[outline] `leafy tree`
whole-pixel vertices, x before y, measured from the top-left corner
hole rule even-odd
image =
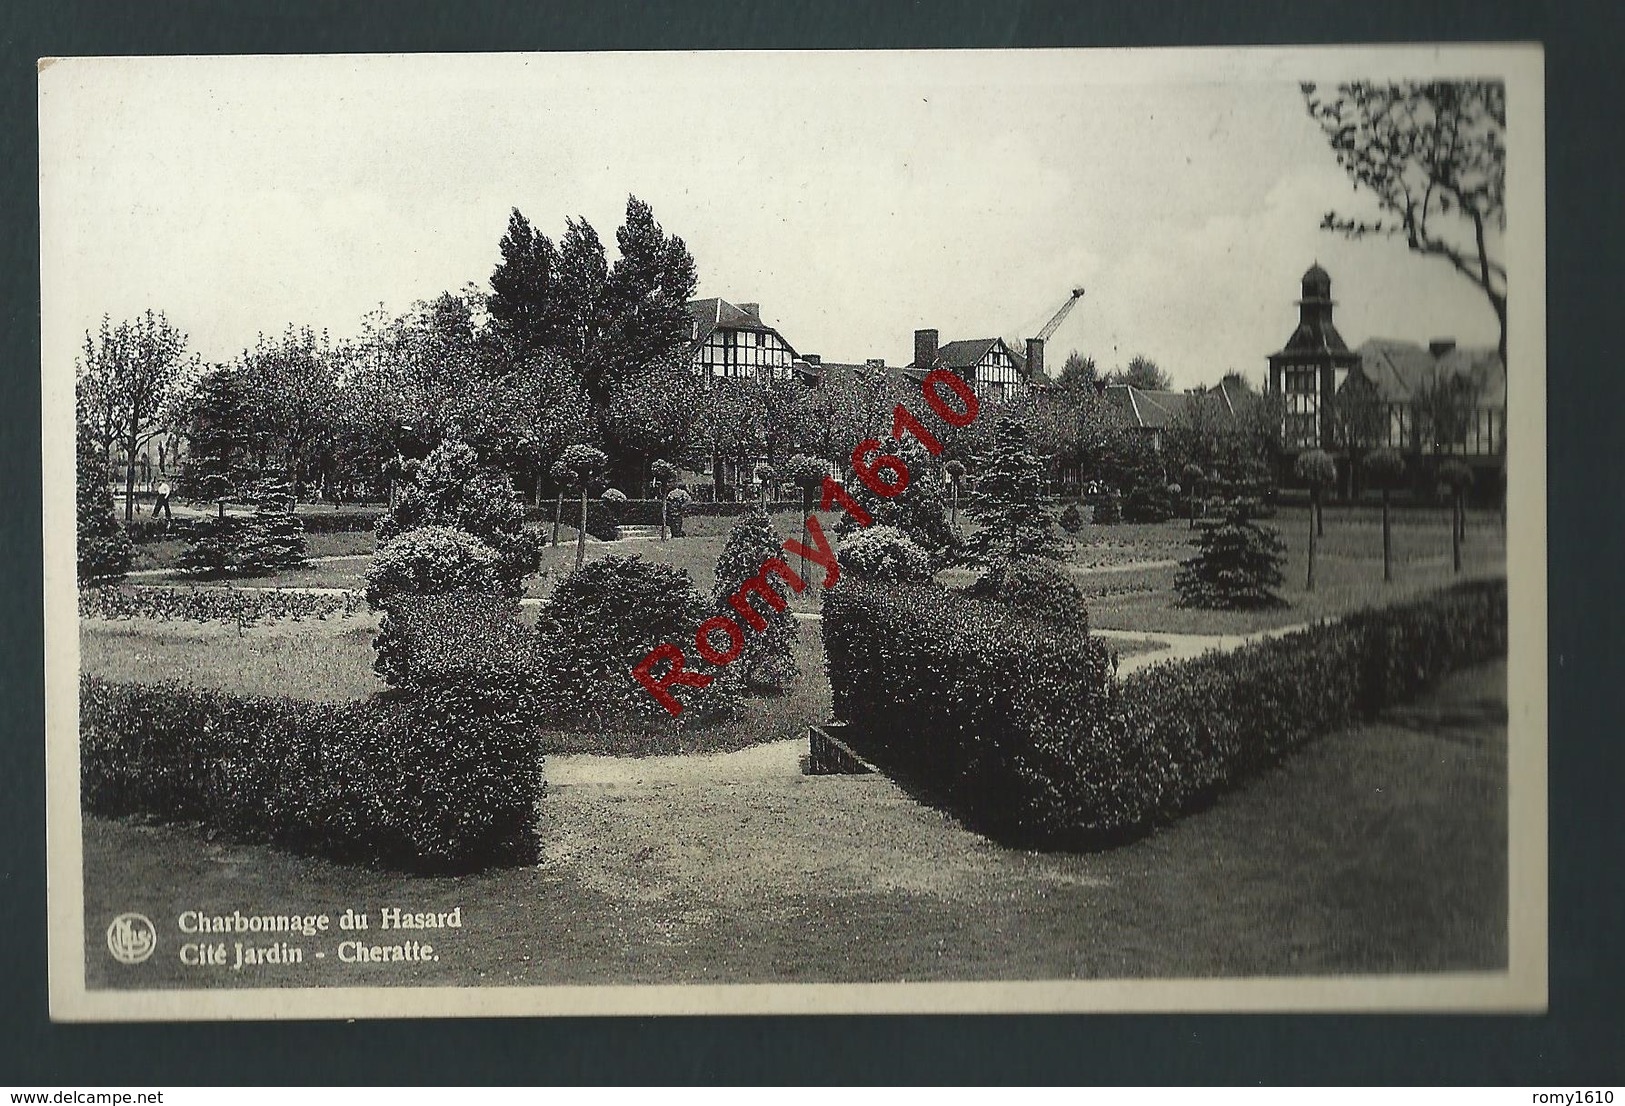
[[[1366,454],[1362,461],[1363,470],[1368,484],[1380,489],[1382,500],[1382,520],[1383,574],[1385,583],[1392,581],[1391,535],[1390,522],[1390,501],[1391,491],[1402,483],[1405,475],[1405,464],[1403,456],[1393,448],[1382,448]]]
[[[325,331],[319,335],[309,327],[297,328],[290,325],[279,339],[272,341],[261,335],[252,351],[244,351],[239,369],[248,386],[255,417],[261,420],[296,503],[300,498],[308,465],[332,436],[335,401],[340,389],[341,366],[348,353],[333,345]]]
[[[697,283],[693,260],[681,238],[666,235],[645,203],[629,196],[625,221],[616,236],[620,256],[611,267],[596,231],[583,219],[569,219],[557,248],[515,209],[501,244],[502,259],[491,277],[492,293],[488,305],[494,327],[511,359],[522,359],[547,351],[562,357],[584,392],[600,439],[606,437],[609,408],[618,391],[645,375],[658,360],[670,357],[686,345],[691,324],[685,308]]]
[[[549,474],[555,489],[556,498],[551,537],[551,547],[558,548],[562,515],[562,503],[564,492],[573,483],[574,475],[562,459],[553,463]]]
[[[1026,430],[1016,421],[1003,418],[997,425],[995,446],[980,461],[976,492],[967,505],[968,512],[982,523],[982,529],[966,540],[966,555],[970,561],[990,566],[1028,555],[1059,560],[1063,553],[1060,535],[1044,503],[1045,485],[1043,462],[1028,449]]]
[[[575,571],[580,572],[584,563],[585,541],[588,529],[588,487],[592,478],[604,470],[608,459],[602,451],[587,445],[573,445],[566,449],[560,460],[559,465],[571,483],[580,489],[580,512],[575,563]]]
[[[1448,460],[1439,467],[1438,479],[1447,492],[1452,504],[1452,543],[1453,571],[1460,573],[1462,566],[1461,551],[1465,536],[1465,497],[1473,482],[1472,470],[1460,460]]]
[[[1313,592],[1317,530],[1323,533],[1320,517],[1322,497],[1326,488],[1331,487],[1336,481],[1335,463],[1325,451],[1314,449],[1300,454],[1295,463],[1295,476],[1310,489],[1311,501],[1306,589]]]
[[[481,464],[473,448],[455,437],[442,443],[425,458],[389,513],[377,522],[379,543],[387,542],[404,532],[428,525],[457,528],[480,539],[497,554],[497,572],[509,594],[519,594],[523,578],[536,569],[537,543],[524,526],[524,510],[506,474]]]
[[[1375,220],[1326,212],[1321,226],[1350,238],[1397,237],[1414,253],[1443,259],[1482,291],[1496,315],[1500,327],[1499,354],[1504,365],[1507,352],[1506,268],[1498,255],[1505,226],[1506,107],[1503,81],[1346,82],[1324,97],[1312,82],[1301,86],[1306,107],[1359,192],[1371,193],[1383,215]]]
[[[1332,414],[1336,438],[1350,454],[1352,470],[1356,468],[1363,473],[1370,471],[1362,463],[1369,451],[1383,446],[1389,430],[1387,406],[1376,387],[1363,375],[1352,374],[1335,393]]]
[[[130,539],[117,519],[108,481],[106,457],[84,428],[79,427],[76,436],[76,523],[78,576],[80,581],[121,579],[129,570],[132,552]]]
[[[76,406],[78,418],[105,459],[111,459],[116,449],[126,464],[125,519],[134,518],[135,466],[142,447],[179,420],[178,405],[186,393],[197,363],[186,355],[186,335],[171,325],[163,314],[149,309],[137,318],[114,325],[105,315],[94,339],[87,330],[81,356],[76,366]]]
[[[1282,585],[1285,547],[1276,533],[1236,512],[1219,525],[1203,531],[1193,542],[1198,548],[1197,554],[1183,563],[1174,583],[1179,606],[1212,609],[1252,609],[1286,605],[1275,589]]]
[[[607,452],[623,461],[616,474],[627,486],[645,486],[649,464],[654,457],[686,456],[697,441],[703,438],[706,393],[686,364],[676,356],[664,357],[641,376],[615,388],[604,416]]]
[[[732,527],[716,564],[716,582],[712,596],[717,613],[750,624],[744,635],[743,650],[736,663],[747,686],[758,688],[783,688],[793,681],[798,671],[793,655],[799,624],[787,605],[782,609],[759,598],[745,598],[750,616],[729,602],[741,593],[742,584],[760,575],[765,562],[782,557],[782,545],[764,509],[759,505],[743,514]],[[788,586],[773,583],[770,577],[769,588]]]
[[[1057,381],[1058,386],[1063,390],[1076,391],[1093,388],[1100,378],[1094,358],[1082,355],[1078,350],[1073,350],[1068,355],[1064,362]]]
[[[511,212],[507,231],[499,244],[502,259],[490,279],[492,291],[487,304],[494,328],[513,359],[521,359],[532,353],[557,346],[565,324],[563,298],[556,286],[560,280],[558,251],[548,236],[537,233],[523,214],[515,207]]]
[[[1106,382],[1112,385],[1130,385],[1142,390],[1155,391],[1167,391],[1172,389],[1172,379],[1154,361],[1142,355],[1135,355],[1125,368],[1116,370],[1107,375]]]

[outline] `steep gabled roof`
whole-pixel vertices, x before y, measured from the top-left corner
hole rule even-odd
[[[694,337],[690,348],[703,344],[712,333],[719,329],[757,331],[775,334],[794,352],[794,346],[775,328],[763,322],[759,315],[753,315],[737,305],[719,298],[690,300],[685,306],[696,324]]]
[[[1025,370],[1025,357],[1010,348],[1000,337],[952,341],[939,346],[936,364],[955,370],[964,370],[976,366],[996,346],[1001,347],[1019,369]],[[908,368],[926,370],[936,366],[922,366],[912,362]]]
[[[1435,381],[1462,377],[1474,384],[1480,403],[1500,407],[1506,403],[1506,372],[1496,349],[1456,347],[1436,358],[1430,349],[1417,343],[1400,340],[1373,338],[1362,344],[1357,351],[1361,359],[1360,371],[1377,389],[1380,396],[1390,402],[1410,402]]]

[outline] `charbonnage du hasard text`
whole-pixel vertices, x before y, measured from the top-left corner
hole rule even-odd
[[[223,914],[191,910],[180,913],[176,922],[183,938],[177,955],[184,965],[242,971],[260,967],[336,960],[351,965],[396,965],[438,962],[449,931],[462,929],[464,922],[460,906],[448,910],[425,912],[388,906],[377,911],[346,909],[336,914],[246,914],[239,910]]]

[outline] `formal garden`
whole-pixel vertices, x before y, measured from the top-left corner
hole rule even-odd
[[[253,505],[198,502],[180,526],[122,525],[92,456],[80,485],[82,780],[89,870],[194,904],[201,884],[228,902],[240,881],[283,880],[345,898],[354,884],[475,905],[525,933],[517,962],[498,940],[400,981],[628,979],[971,977],[996,973],[1001,943],[975,925],[1031,940],[1014,969],[1039,974],[1476,965],[1503,955],[1504,824],[1494,766],[1504,754],[1505,538],[1498,516],[1447,496],[1436,506],[1215,500],[1194,510],[1169,487],[1160,521],[1122,522],[1117,498],[1057,497],[1019,422],[1004,419],[964,495],[948,463],[907,441],[882,450],[912,476],[901,489],[848,472],[844,502],[816,502],[828,466],[791,460],[807,474],[777,501],[695,503],[676,465],[659,468],[661,498],[633,500],[605,485],[602,451],[572,446],[557,464],[555,501],[526,504],[503,471],[455,436],[442,441],[396,485],[391,506],[293,509],[285,485],[271,481]],[[811,518],[835,546],[839,580],[758,603],[740,657],[703,688],[680,688],[681,715],[664,712],[629,675],[660,641],[689,641],[775,555],[815,585],[825,570],[783,552]],[[1326,892],[1374,927],[1360,939],[1330,918],[1299,960],[1263,947],[1221,950],[1217,935],[1282,908],[1286,885],[1320,886],[1328,862],[1424,914],[1397,928],[1341,885]],[[1201,860],[1228,864],[1251,888],[1191,946],[1152,952],[1145,927],[1165,926],[1176,881],[1211,882]],[[1401,839],[1423,872],[1464,888],[1475,935],[1437,932],[1417,870],[1390,871],[1379,852]],[[803,776],[809,725],[827,726],[882,776]],[[762,950],[744,957],[719,951],[759,892]],[[1367,776],[1397,787],[1405,805],[1377,813],[1353,781]],[[1431,719],[1467,732],[1443,763],[1430,760]],[[1101,895],[1087,940],[1066,928]],[[850,967],[827,960],[844,941],[863,945]]]

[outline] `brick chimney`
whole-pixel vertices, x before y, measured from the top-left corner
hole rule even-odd
[[[939,332],[935,329],[917,329],[914,333],[914,366],[930,369],[936,361],[939,341]]]
[[[749,303],[742,303],[737,305],[742,311],[759,322],[761,318],[760,303],[751,302]]]
[[[1436,359],[1442,358],[1454,350],[1456,343],[1455,338],[1434,338],[1429,343],[1429,349],[1432,356]]]
[[[1040,338],[1027,338],[1026,343],[1026,356],[1029,379],[1042,382],[1046,375],[1044,363],[1044,353],[1045,341]]]

